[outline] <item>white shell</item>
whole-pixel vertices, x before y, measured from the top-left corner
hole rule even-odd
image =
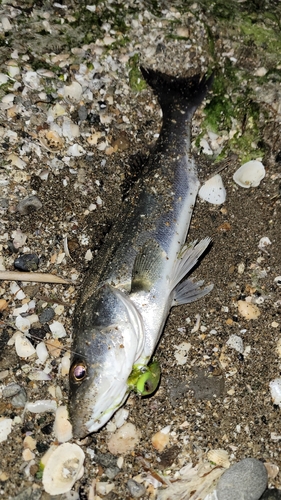
[[[63,324],[58,321],[53,321],[49,326],[52,333],[53,338],[58,339],[66,336],[66,332],[64,327]]]
[[[69,492],[76,481],[81,478],[84,472],[83,464],[85,457],[84,453],[78,445],[69,443],[64,443],[57,447],[50,455],[43,471],[43,484],[45,491],[51,495],[57,495]]]
[[[265,176],[265,170],[263,164],[259,161],[253,160],[244,164],[235,172],[233,176],[233,180],[240,186],[244,188],[257,187]]]
[[[57,404],[55,400],[38,400],[34,402],[30,402],[26,403],[25,409],[33,413],[34,413],[55,412],[57,408]]]
[[[272,399],[274,404],[279,405],[281,408],[281,378],[277,378],[275,379],[269,383],[270,390]]]
[[[217,465],[226,468],[230,467],[229,456],[226,450],[220,449],[214,449],[216,450],[211,450],[207,453],[207,457],[209,461],[214,463]]]
[[[2,442],[6,440],[8,436],[11,432],[12,428],[12,419],[6,418],[1,418],[0,421],[0,442]]]
[[[18,332],[16,335],[15,342],[15,346],[18,357],[27,358],[31,356],[36,352],[35,349],[27,338],[22,333]]]
[[[212,204],[219,205],[225,202],[226,198],[226,193],[221,176],[218,174],[205,182],[201,187],[199,191],[199,197],[204,200]]]
[[[58,442],[63,443],[72,439],[72,426],[68,419],[68,414],[66,406],[61,406],[57,408],[55,416],[54,429],[53,428],[54,432],[56,438]]]
[[[235,350],[240,353],[243,353],[244,349],[243,343],[243,339],[240,336],[233,334],[231,334],[226,344],[227,345]]]

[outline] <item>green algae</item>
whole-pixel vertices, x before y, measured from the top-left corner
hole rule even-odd
[[[146,88],[146,83],[143,78],[140,69],[139,56],[138,54],[134,54],[129,60],[127,65],[129,72],[129,84],[132,90],[138,92]]]

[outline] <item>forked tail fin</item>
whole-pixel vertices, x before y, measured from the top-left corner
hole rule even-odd
[[[191,117],[196,109],[202,102],[212,85],[214,75],[209,76],[197,74],[192,76],[182,77],[177,77],[169,75],[150,69],[145,68],[141,66],[141,71],[143,76],[146,81],[152,88],[156,94],[163,112],[163,117],[172,115],[175,110],[179,111],[183,114],[187,115]]]

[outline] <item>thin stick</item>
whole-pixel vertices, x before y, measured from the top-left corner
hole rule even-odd
[[[50,283],[64,284],[69,285],[67,284],[72,284],[72,281],[64,279],[56,275],[48,273],[25,272],[11,271],[0,271],[0,280],[15,281],[33,282]]]

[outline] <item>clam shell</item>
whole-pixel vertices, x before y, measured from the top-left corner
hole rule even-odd
[[[84,470],[83,464],[85,457],[84,453],[78,445],[69,443],[62,444],[52,451],[48,459],[43,472],[43,484],[45,491],[51,495],[57,495],[69,492],[70,491],[75,482],[82,477]]]
[[[198,193],[200,198],[212,204],[219,205],[225,202],[226,198],[226,191],[224,187],[222,179],[220,175],[216,173],[216,175],[209,179],[203,184]]]
[[[50,130],[40,130],[39,135],[39,140],[42,146],[45,147],[48,151],[53,152],[61,150],[64,145],[64,141],[59,135],[57,132]]]
[[[257,187],[265,175],[265,170],[263,164],[259,161],[253,160],[244,164],[235,172],[233,176],[233,180],[240,186],[244,188]]]
[[[220,449],[214,449],[216,450],[211,450],[207,453],[207,457],[209,461],[214,463],[219,466],[221,466],[225,468],[229,468],[230,466],[229,456],[226,450]]]

